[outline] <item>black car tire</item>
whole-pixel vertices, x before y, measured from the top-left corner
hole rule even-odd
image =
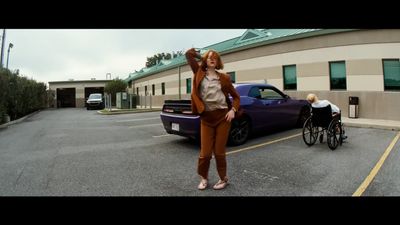
[[[232,121],[230,132],[229,130],[228,144],[232,146],[236,146],[244,144],[247,140],[249,136],[250,132],[250,120],[244,117],[244,118],[239,119],[235,120]]]
[[[298,120],[296,126],[299,128],[303,128],[305,122],[311,115],[310,108],[308,107],[303,107],[300,112]]]

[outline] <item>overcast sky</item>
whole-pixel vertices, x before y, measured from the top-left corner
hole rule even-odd
[[[113,79],[117,77],[124,79],[131,73],[144,67],[147,58],[157,53],[187,50],[192,47],[204,47],[242,35],[247,30],[243,29],[6,29],[5,49],[3,58],[5,67],[7,59],[7,52],[10,41],[13,45],[10,51],[9,62],[9,70],[19,69],[21,75],[35,80],[39,82],[62,81],[71,79],[78,80],[88,80],[92,78],[100,80],[106,79],[106,74],[110,72]]]

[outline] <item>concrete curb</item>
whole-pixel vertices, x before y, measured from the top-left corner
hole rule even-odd
[[[0,125],[0,129],[8,128],[8,126],[19,123],[20,122],[21,122],[26,119],[36,114],[42,110],[37,110],[39,111],[36,111],[23,117],[16,120],[11,121],[7,123],[3,124]]]
[[[144,109],[128,110],[124,110],[118,111],[120,110],[114,110],[110,112],[107,112],[97,111],[98,114],[105,115],[109,115],[126,114],[140,113],[147,112],[154,112],[161,111],[161,108],[157,108],[155,109]]]
[[[400,121],[384,120],[371,119],[355,118],[357,119],[349,118],[345,117],[344,119],[342,116],[342,121],[344,124],[344,126],[352,127],[369,128],[381,129],[392,130],[400,131]]]

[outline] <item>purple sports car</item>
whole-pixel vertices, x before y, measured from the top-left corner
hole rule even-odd
[[[310,104],[305,100],[299,100],[293,99],[273,86],[268,84],[252,84],[249,83],[245,84],[233,84],[240,96],[240,108],[244,111],[241,116],[233,119],[228,141],[228,145],[240,145],[246,142],[251,132],[264,131],[296,127],[302,127],[304,122],[310,116]],[[191,111],[191,100],[166,100],[160,115],[164,127],[167,133],[179,135],[195,139],[198,139],[200,135],[200,119],[199,115],[193,115]]]

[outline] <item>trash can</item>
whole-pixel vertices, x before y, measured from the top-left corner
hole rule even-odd
[[[349,118],[358,118],[359,116],[359,98],[354,96],[350,96],[349,99]]]

